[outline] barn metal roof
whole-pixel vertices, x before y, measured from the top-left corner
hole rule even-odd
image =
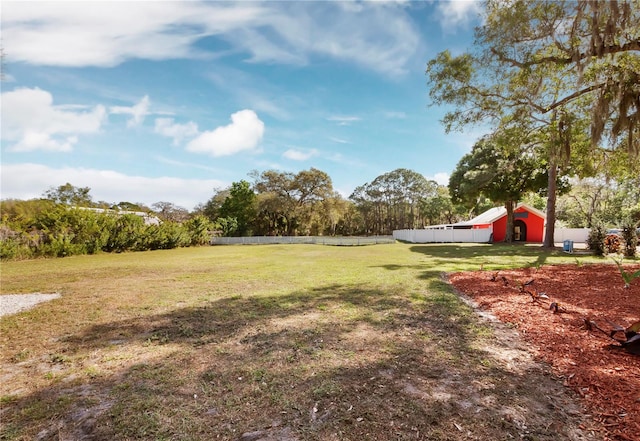
[[[467,225],[490,224],[496,221],[507,214],[506,208],[503,206],[499,207],[494,207],[490,209],[470,220],[461,222],[453,225]],[[521,203],[520,203],[513,209],[515,210],[522,208],[546,220],[546,215],[542,212],[531,206]]]

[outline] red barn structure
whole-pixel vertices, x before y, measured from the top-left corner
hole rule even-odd
[[[427,226],[422,229],[396,230],[392,233],[396,239],[413,243],[479,243],[502,242],[506,239],[507,209],[503,206],[492,208],[470,220],[453,224],[448,224]],[[522,242],[543,243],[546,217],[544,213],[530,206],[520,203],[514,209],[514,226],[513,237],[514,241]]]
[[[514,210],[514,226],[513,237],[514,241],[542,243],[543,241],[546,216],[543,212],[523,203],[519,203]],[[460,228],[468,228],[477,229],[492,228],[493,231],[492,236],[492,242],[500,242],[504,241],[506,236],[507,216],[506,208],[503,206],[493,208],[468,221],[458,223],[453,225],[453,229]]]

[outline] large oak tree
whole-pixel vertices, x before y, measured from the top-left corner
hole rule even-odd
[[[528,192],[540,192],[545,186],[547,182],[546,165],[529,152],[510,149],[500,144],[500,136],[486,136],[478,141],[474,146],[471,152],[463,156],[450,178],[449,189],[453,202],[471,202],[474,206],[479,197],[484,196],[495,202],[503,203],[507,211],[507,222],[505,242],[513,242],[514,209],[517,202]]]
[[[569,164],[573,144],[582,140],[575,128],[585,109],[589,109],[591,147],[606,139],[615,147],[624,142],[630,153],[636,156],[640,151],[640,19],[640,4],[638,0],[606,1],[516,0],[512,1],[487,0],[485,4],[485,19],[476,32],[476,41],[472,50],[454,57],[446,50],[427,63],[427,74],[431,88],[430,95],[433,103],[453,105],[442,121],[447,131],[462,128],[473,123],[522,125],[528,136],[535,134],[543,144],[549,169],[548,184],[546,247],[553,247],[557,172],[560,166]]]

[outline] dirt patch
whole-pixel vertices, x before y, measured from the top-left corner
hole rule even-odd
[[[48,294],[38,293],[34,293],[30,294],[6,294],[0,295],[0,317],[7,315],[30,309],[40,303],[56,299],[60,297],[59,293]]]
[[[592,319],[604,329],[612,329],[614,324],[627,326],[640,319],[640,279],[635,279],[626,290],[617,266],[608,264],[590,265],[561,265],[513,270],[462,272],[449,275],[449,280],[458,291],[470,297],[481,311],[488,311],[509,327],[517,330],[528,344],[530,353],[551,365],[555,374],[561,377],[565,385],[570,387],[580,395],[606,439],[640,441],[640,356],[629,354],[602,332],[586,329],[584,318]],[[636,271],[640,268],[638,264],[625,266],[627,271]],[[550,309],[552,303],[558,304],[558,313]],[[522,285],[533,280],[525,292]],[[534,301],[535,294],[543,294],[542,298]]]

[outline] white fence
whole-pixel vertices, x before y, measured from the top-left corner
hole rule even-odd
[[[488,243],[491,237],[492,229],[488,228],[486,229],[438,229],[394,230],[393,237],[398,240],[414,243],[444,243],[451,242]],[[554,234],[554,239],[556,243],[561,243],[566,240],[570,240],[576,243],[586,243],[590,232],[590,228],[556,228]]]
[[[466,242],[487,243],[491,240],[492,228],[486,228],[484,229],[432,229],[400,230],[394,230],[393,235],[395,239],[413,243],[442,243],[457,242],[462,243]]]
[[[554,232],[554,242],[559,243],[563,242],[566,240],[570,240],[576,243],[586,243],[590,232],[590,228],[556,228]]]
[[[342,237],[320,236],[252,236],[250,237],[213,237],[210,242],[211,245],[231,245],[246,244],[250,245],[267,244],[312,244],[342,246],[353,246],[366,245],[395,243],[395,238],[392,236]]]

